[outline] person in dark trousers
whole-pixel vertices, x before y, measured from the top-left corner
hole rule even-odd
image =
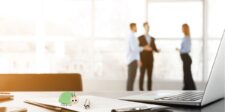
[[[180,53],[181,59],[183,63],[183,81],[184,85],[183,90],[196,90],[196,88],[192,75],[191,68],[192,60],[189,54],[191,51],[191,41],[190,32],[189,25],[187,24],[183,24],[182,26],[182,30],[184,34],[184,36],[182,40],[181,47],[181,49],[177,49]]]
[[[127,56],[128,72],[127,87],[127,91],[132,91],[133,89],[133,87],[137,71],[138,64],[141,65],[140,60],[140,49],[138,45],[138,41],[136,36],[135,35],[136,31],[137,33],[137,28],[135,23],[131,23],[130,25],[130,29],[131,31],[129,35],[128,36],[127,43],[128,41],[127,52]]]
[[[139,39],[139,46],[140,46],[142,50],[141,49],[140,57],[142,65],[140,68],[140,73],[139,88],[142,92],[144,89],[143,87],[144,81],[145,72],[147,71],[147,77],[148,75],[147,80],[148,80],[147,83],[147,88],[148,90],[152,90],[152,80],[153,64],[154,60],[153,53],[155,52],[159,52],[159,51],[156,46],[155,42],[155,38],[150,35],[149,36],[149,32],[150,28],[148,23],[146,21],[143,25],[143,26],[145,30],[145,34],[140,36],[138,39]]]

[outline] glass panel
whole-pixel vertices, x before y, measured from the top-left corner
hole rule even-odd
[[[182,80],[183,78],[182,66],[182,62],[180,58],[180,54],[174,49],[180,48],[181,38],[183,35],[181,27],[183,23],[188,23],[190,27],[191,36],[192,40],[192,50],[190,54],[192,58],[193,63],[192,64],[192,73],[195,80],[200,81],[204,78],[202,73],[203,69],[202,51],[203,51],[202,39],[203,29],[203,2],[199,0],[195,1],[170,1],[164,0],[156,1],[158,0],[153,1],[149,0],[148,5],[148,21],[150,24],[150,35],[154,36],[157,40],[157,46],[163,51],[155,55],[154,76],[155,79],[162,80]]]
[[[95,37],[106,38],[118,38],[125,37],[127,33],[128,30],[129,32],[129,23],[132,22],[139,23],[137,24],[142,26],[143,21],[146,21],[145,17],[145,0],[99,0],[95,0],[94,3],[95,8],[94,11],[94,15],[95,19],[94,20],[95,24],[94,29],[94,35]]]
[[[223,0],[208,0],[208,33],[208,37],[209,37],[207,41],[207,53],[208,61],[207,59],[208,67],[208,73],[206,79],[207,80],[209,75],[215,58],[218,48],[218,46],[220,42],[220,38],[222,37],[222,33],[224,32],[225,28],[225,21],[224,23],[225,17],[223,13],[225,9],[224,5],[225,3],[225,1]]]
[[[127,72],[126,69],[127,69],[125,56],[125,40],[122,39],[118,40],[104,39],[106,40],[95,40],[95,45],[94,70],[94,77],[98,79],[107,79],[124,80],[126,77]],[[157,80],[182,80],[183,75],[182,68],[182,62],[180,58],[180,54],[174,49],[180,46],[181,40],[176,39],[178,40],[158,40],[156,41],[158,46],[162,49],[162,52],[158,54],[155,54],[155,59],[153,77]],[[192,40],[192,53],[190,54],[193,60],[192,69],[193,76],[196,81],[201,81],[202,79],[202,57],[201,53],[202,49],[202,44],[201,40]],[[110,46],[115,46],[113,47]]]
[[[154,72],[153,76],[157,79],[160,80],[182,80],[183,78],[183,73],[182,62],[180,57],[180,53],[176,51],[176,48],[179,48],[181,43],[181,40],[178,39],[174,40],[170,40],[164,39],[166,40],[156,40],[156,42],[159,48],[161,48],[161,52],[159,53],[155,53],[155,57]],[[202,79],[202,41],[200,40],[194,40],[196,39],[192,40],[192,50],[190,54],[190,55],[192,58],[192,74],[194,78],[194,80],[199,81],[203,80]]]
[[[31,73],[35,72],[35,55],[32,53],[7,53],[3,52],[5,53],[0,53],[0,64],[1,70],[0,68],[0,73]]]
[[[93,47],[93,40],[83,39],[75,39],[77,40],[69,41],[65,41],[65,57],[60,59],[60,62],[57,58],[55,59],[59,61],[55,61],[59,63],[57,64],[56,62],[55,65],[56,67],[61,68],[65,68],[63,69],[59,69],[55,68],[55,70],[60,70],[68,72],[76,72],[80,73],[86,78],[92,78],[93,74],[93,66],[94,68],[95,64],[93,64],[94,53],[95,49]],[[63,64],[58,64],[61,63]]]
[[[223,0],[208,0],[208,17],[207,15],[208,19],[208,33],[210,38],[219,38],[223,37],[221,36],[223,32],[225,29],[225,21],[224,23],[225,19],[224,13],[225,7],[224,8],[225,1]]]
[[[125,39],[104,39],[100,40],[95,40],[95,49],[94,68],[94,74],[95,78],[99,79],[118,80],[123,80],[127,77],[127,73],[126,68],[127,68],[126,59],[126,52],[125,48],[126,44]]]
[[[47,35],[52,36],[63,36],[63,38],[68,37],[73,37],[77,38],[90,37],[91,33],[92,23],[91,24],[92,16],[91,11],[92,9],[91,0],[44,0],[44,8],[43,12],[44,12],[45,27],[46,31],[45,31]]]
[[[202,38],[203,18],[203,5],[202,1],[180,1],[182,2],[176,1],[178,2],[172,1],[161,1],[159,2],[155,1],[151,2],[151,0],[150,0],[148,4],[148,20],[150,24],[151,28],[151,29],[150,33],[156,37],[163,38],[172,38],[183,37],[183,35],[181,31],[181,26],[183,23],[187,23],[190,25],[191,29],[191,34],[192,38]]]
[[[19,36],[20,34],[20,38],[24,38],[23,36],[33,35],[35,34],[36,26],[36,22],[37,14],[40,9],[36,4],[37,4],[39,0],[1,0],[0,3],[0,35],[5,35],[9,36],[15,35]],[[8,37],[4,37],[0,36],[0,38],[6,38]],[[13,38],[13,39],[17,38],[16,36],[11,38]]]
[[[12,37],[22,39],[18,35],[35,36],[37,40],[26,41],[6,42],[1,40],[0,45],[1,49],[0,58],[0,67],[4,68],[0,72],[79,72],[86,78],[125,80],[127,76],[127,71],[125,50],[127,34],[129,30],[129,23],[134,22],[138,24],[138,35],[143,34],[143,29],[142,25],[146,20],[146,0],[93,0],[66,0],[8,0],[6,1],[0,1],[0,35],[16,35]],[[202,2],[197,1],[181,2],[149,2],[147,11],[151,28],[151,34],[157,38],[157,45],[163,51],[155,55],[154,78],[158,80],[182,80],[182,66],[179,54],[174,49],[180,46],[180,40],[182,36],[180,27],[183,22],[190,23],[193,42],[191,55],[193,60],[192,71],[195,80],[202,80],[202,40]],[[0,36],[1,39],[6,38],[6,36]],[[170,15],[167,14],[166,11],[170,11]],[[177,8],[182,10],[183,12],[178,11]],[[173,69],[177,69],[175,72]]]

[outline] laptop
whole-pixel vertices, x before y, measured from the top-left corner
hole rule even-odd
[[[224,98],[224,89],[225,63],[225,30],[221,39],[219,47],[211,70],[209,79],[206,86],[205,91],[190,90],[184,91],[186,90],[176,91],[171,90],[169,91],[164,90],[158,91],[153,91],[142,94],[124,97],[119,99],[123,100],[139,102],[148,103],[158,104],[167,105],[187,106],[202,107],[206,105],[216,101]]]

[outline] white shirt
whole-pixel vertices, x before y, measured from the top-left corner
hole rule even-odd
[[[129,64],[134,61],[137,60],[137,61],[140,60],[140,50],[137,38],[136,37],[134,32],[131,32],[128,36],[128,41],[127,39],[128,44],[127,49],[127,64]]]
[[[151,40],[152,37],[149,35],[145,35],[145,38],[148,44],[150,44]],[[144,47],[140,47],[140,50],[143,51],[144,49]]]
[[[151,41],[151,36],[149,35],[145,35],[146,40],[149,45]]]

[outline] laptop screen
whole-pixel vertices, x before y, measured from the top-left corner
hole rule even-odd
[[[225,66],[225,30],[221,39],[215,59],[211,70],[210,75],[208,82],[206,86],[205,93],[202,101],[202,105],[208,104],[209,103],[215,101],[224,97],[224,84]]]

